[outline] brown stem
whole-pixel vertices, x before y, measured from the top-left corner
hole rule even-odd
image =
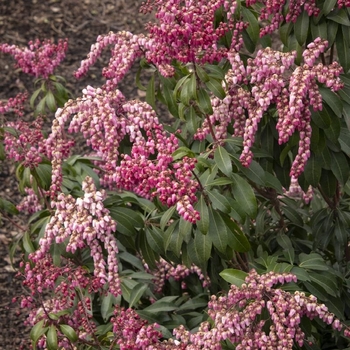
[[[242,267],[243,267],[243,270],[247,272],[249,271],[248,265],[247,265],[246,261],[244,261],[239,252],[238,254],[237,252],[236,257],[237,255],[237,259]]]
[[[24,228],[18,224],[5,214],[2,214],[2,216],[10,222],[19,229],[24,232],[26,232],[26,228]]]
[[[326,65],[326,63],[324,53],[321,53],[320,57],[321,57],[322,64],[325,65]]]
[[[320,185],[317,187],[320,193],[325,201],[332,210],[336,208],[336,207],[335,203],[332,202],[330,198],[326,195]]]
[[[210,120],[209,115],[206,115],[206,119],[208,123],[210,131],[211,134],[215,143],[217,142],[217,139],[214,132],[212,124]]]

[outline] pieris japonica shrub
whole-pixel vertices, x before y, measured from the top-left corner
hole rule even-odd
[[[19,209],[31,214],[26,231],[17,243],[24,251],[19,273],[29,294],[21,297],[21,305],[29,312],[27,324],[31,326],[31,344],[34,349],[342,349],[349,348],[350,287],[349,272],[350,185],[349,178],[350,144],[350,1],[337,0],[245,0],[148,0],[141,7],[141,13],[155,12],[155,22],[147,24],[144,34],[137,35],[127,32],[101,34],[75,73],[77,79],[83,76],[101,55],[110,55],[108,66],[103,69],[104,86],[86,86],[79,97],[70,99],[62,78],[54,76],[54,69],[64,57],[68,42],[35,41],[25,49],[3,43],[0,50],[13,56],[22,71],[40,79],[41,85],[29,99],[34,114],[31,123],[21,120],[26,93],[1,103],[0,112],[16,114],[18,119],[2,119],[2,156],[17,161],[17,176],[24,199],[17,206],[1,198],[0,205],[3,215],[16,214]],[[123,76],[134,66],[140,67],[134,81],[145,94],[145,99],[128,100],[122,93]],[[91,151],[77,155],[73,146],[78,133]],[[43,132],[43,120],[52,120],[50,133]]]

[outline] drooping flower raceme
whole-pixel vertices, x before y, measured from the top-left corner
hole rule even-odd
[[[41,42],[40,40],[32,41],[28,43],[29,48],[21,48],[16,45],[10,45],[6,43],[0,45],[0,51],[12,55],[17,62],[17,67],[21,68],[24,73],[32,75],[36,77],[48,78],[49,75],[53,74],[55,69],[65,57],[68,47],[68,43],[67,39],[64,40],[60,39],[57,44],[53,44],[51,40],[45,40]]]
[[[118,264],[117,257],[118,249],[116,239],[113,234],[116,228],[116,224],[110,216],[108,210],[104,208],[103,203],[105,196],[104,191],[97,191],[94,183],[91,178],[87,177],[83,182],[82,188],[84,192],[84,197],[75,199],[71,195],[59,194],[56,201],[52,201],[52,207],[55,208],[55,213],[50,220],[46,227],[44,237],[40,239],[40,248],[29,257],[33,262],[37,262],[48,253],[52,244],[58,244],[68,241],[66,248],[66,252],[75,253],[78,249],[89,248],[94,262],[94,276],[99,279],[101,285],[108,283],[109,290],[112,294],[117,296],[121,293],[118,272]],[[107,263],[104,257],[103,248],[107,251]]]
[[[197,201],[196,193],[198,189],[198,183],[193,178],[192,172],[195,166],[195,159],[185,157],[177,162],[173,160],[172,153],[179,147],[176,135],[167,133],[159,122],[154,110],[147,103],[135,100],[127,102],[119,90],[109,91],[89,87],[83,91],[83,97],[67,103],[63,109],[59,109],[56,113],[56,118],[53,123],[52,132],[47,141],[47,147],[52,149],[52,183],[51,190],[53,197],[60,187],[62,178],[61,167],[67,147],[64,137],[65,126],[70,116],[74,115],[68,129],[71,133],[81,131],[88,144],[101,159],[99,166],[103,174],[102,183],[107,186],[130,190],[146,198],[152,198],[157,195],[164,204],[170,206],[176,204],[178,212],[187,220],[193,222],[199,219],[199,214],[192,205]],[[120,145],[126,136],[132,143],[130,154],[120,154]]]

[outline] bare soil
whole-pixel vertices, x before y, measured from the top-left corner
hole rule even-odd
[[[136,33],[142,32],[148,19],[138,13],[142,0],[48,0],[44,1],[36,0],[0,0],[0,42],[23,46],[33,39],[52,39],[56,41],[61,38],[68,38],[69,48],[66,58],[61,65],[56,73],[63,76],[67,79],[67,86],[74,96],[79,96],[83,88],[88,85],[99,86],[105,82],[100,73],[104,63],[108,62],[108,51],[90,71],[87,76],[78,81],[73,77],[73,73],[79,66],[81,60],[85,58],[98,35],[114,31],[126,30]],[[18,298],[25,292],[10,261],[9,250],[12,240],[22,234],[21,227],[26,227],[26,216],[20,217],[2,217],[0,224],[0,350],[7,350],[28,349],[29,329],[24,326],[26,315],[22,311],[18,302],[13,302],[13,298]],[[33,78],[25,75],[19,70],[13,68],[14,61],[11,57],[0,53],[0,100],[6,100],[18,93],[32,88]],[[0,161],[0,195],[18,205],[21,197],[19,193],[15,176],[15,166],[7,161]],[[126,77],[120,87],[121,91],[129,98],[137,97],[138,91],[134,84],[135,70]],[[19,250],[15,259],[15,268],[20,260]]]

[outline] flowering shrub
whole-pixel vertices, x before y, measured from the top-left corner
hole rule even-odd
[[[349,347],[349,238],[350,86],[349,1],[258,1],[212,0],[208,1],[148,0],[141,6],[141,13],[155,11],[156,22],[147,24],[145,35],[123,32],[100,35],[74,75],[78,78],[85,74],[107,47],[112,46],[110,62],[101,72],[107,81],[100,87],[87,86],[80,97],[70,99],[62,78],[53,74],[67,47],[67,41],[60,41],[57,46],[48,41],[31,43],[28,50],[2,43],[1,50],[14,56],[23,72],[40,77],[41,86],[29,99],[37,119],[29,123],[20,119],[26,95],[22,94],[0,105],[0,113],[14,112],[19,119],[1,125],[2,153],[16,162],[19,185],[26,198],[16,206],[4,199],[0,200],[2,215],[16,214],[19,209],[31,213],[28,227],[19,243],[23,250],[23,261],[19,273],[31,295],[22,298],[22,307],[31,309],[27,322],[32,328],[30,336],[33,349],[344,349]],[[127,100],[119,89],[125,75],[135,63],[141,65],[135,83],[146,92],[145,100]],[[84,155],[74,154],[74,136],[81,133],[92,153]],[[49,135],[43,133],[43,121],[55,112]],[[146,87],[139,81],[145,69],[149,75]],[[171,114],[172,124],[165,124],[166,114]]]

